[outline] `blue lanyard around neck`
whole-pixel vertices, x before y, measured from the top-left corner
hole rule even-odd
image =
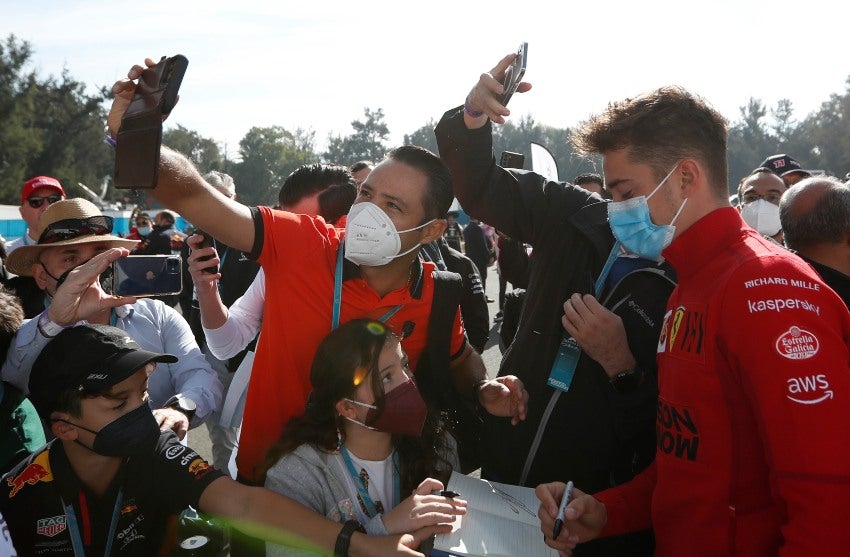
[[[332,330],[334,330],[339,326],[342,292],[343,260],[344,244],[341,242],[339,246],[335,270],[334,281],[332,324]],[[404,304],[400,304],[393,307],[378,319],[380,322],[384,323],[401,310]],[[421,272],[417,282],[417,288],[421,279]]]
[[[73,505],[65,503],[64,498],[60,497],[65,511],[67,527],[71,537],[72,545],[75,557],[86,557],[86,552],[83,543]],[[110,557],[112,545],[116,533],[119,515],[123,499],[123,487],[118,492],[105,545],[104,557]]]
[[[378,513],[377,508],[353,463],[349,453],[344,444],[340,446],[340,453],[354,482],[361,500],[366,508],[366,514],[370,519],[375,517]],[[384,510],[389,511],[400,503],[400,482],[398,460],[398,453],[393,451],[392,458],[393,472],[393,490],[391,506],[385,506]],[[369,478],[374,482],[378,478]]]
[[[595,283],[594,289],[595,297],[599,299],[610,271],[613,265],[616,261],[619,255],[620,249],[622,245],[620,241],[615,241],[611,251]]]

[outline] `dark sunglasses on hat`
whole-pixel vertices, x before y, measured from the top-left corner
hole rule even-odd
[[[102,235],[111,233],[113,228],[113,218],[109,216],[91,216],[93,217],[65,219],[54,222],[48,225],[39,238],[38,244],[51,244],[57,242],[71,239],[85,235]]]
[[[43,197],[33,196],[28,198],[27,201],[32,208],[38,208],[42,206],[46,200],[49,206],[62,199],[61,195],[56,194],[56,195],[45,196]]]

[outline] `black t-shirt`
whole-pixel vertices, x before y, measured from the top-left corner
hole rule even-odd
[[[201,494],[216,479],[223,476],[193,450],[180,444],[175,434],[169,431],[161,434],[155,450],[149,455],[127,459],[118,474],[102,497],[97,496],[82,484],[71,468],[61,442],[54,441],[18,465],[0,480],[0,512],[5,518],[15,546],[21,555],[66,554],[73,555],[70,513],[66,514],[64,505],[71,505],[86,555],[103,555],[113,514],[118,509],[118,519],[110,555],[133,556],[148,556],[157,554],[164,541],[168,519],[189,506],[197,507]],[[116,505],[120,491],[122,500]]]

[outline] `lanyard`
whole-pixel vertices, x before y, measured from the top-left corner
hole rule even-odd
[[[344,244],[340,243],[335,269],[334,282],[332,325],[332,330],[339,326],[342,291],[342,276]],[[383,324],[403,308],[403,303],[393,307],[378,319]],[[417,288],[422,277],[421,273],[417,280]]]
[[[85,557],[86,553],[80,533],[76,515],[74,511],[73,506],[65,503],[63,498],[60,497],[65,511],[67,526],[70,534],[75,557]],[[113,511],[107,539],[105,544],[104,557],[110,557],[112,545],[116,533],[119,514],[123,499],[123,488],[120,488],[118,493]]]
[[[374,518],[378,514],[377,509],[362,479],[354,466],[349,453],[345,446],[341,444],[340,449],[340,453],[354,482],[361,500],[366,508],[366,512],[369,519]],[[398,453],[393,451],[392,459],[393,469],[393,498],[391,506],[384,506],[386,512],[398,505],[400,501],[399,486],[400,481],[398,469]],[[378,479],[372,479],[373,482]]]
[[[574,339],[563,332],[546,384],[562,392],[567,392],[570,388],[581,353],[581,348]],[[594,285],[595,298],[599,299],[611,269],[618,256],[621,244],[618,240],[614,245]]]
[[[605,263],[595,284],[594,289],[596,298],[599,299],[610,271],[613,265],[617,260],[622,243],[619,241],[615,241],[611,251]]]

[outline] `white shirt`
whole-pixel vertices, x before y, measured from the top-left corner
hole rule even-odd
[[[262,267],[258,272],[254,280],[244,294],[234,302],[228,311],[228,318],[221,327],[214,329],[203,328],[207,345],[211,353],[220,360],[225,360],[239,354],[256,336],[260,330],[263,316],[265,296],[265,276]]]
[[[114,308],[117,319],[115,326],[123,330],[145,350],[176,355],[179,360],[175,364],[158,363],[149,380],[149,395],[152,408],[161,408],[170,397],[181,394],[193,400],[197,406],[196,417],[192,422],[193,426],[200,424],[206,416],[221,407],[223,396],[223,387],[216,372],[212,370],[198,346],[186,320],[172,308],[159,300],[141,298],[135,303]],[[0,375],[5,380],[27,393],[30,373],[33,363],[49,340],[37,331],[37,317],[26,321],[19,329],[10,347]]]

